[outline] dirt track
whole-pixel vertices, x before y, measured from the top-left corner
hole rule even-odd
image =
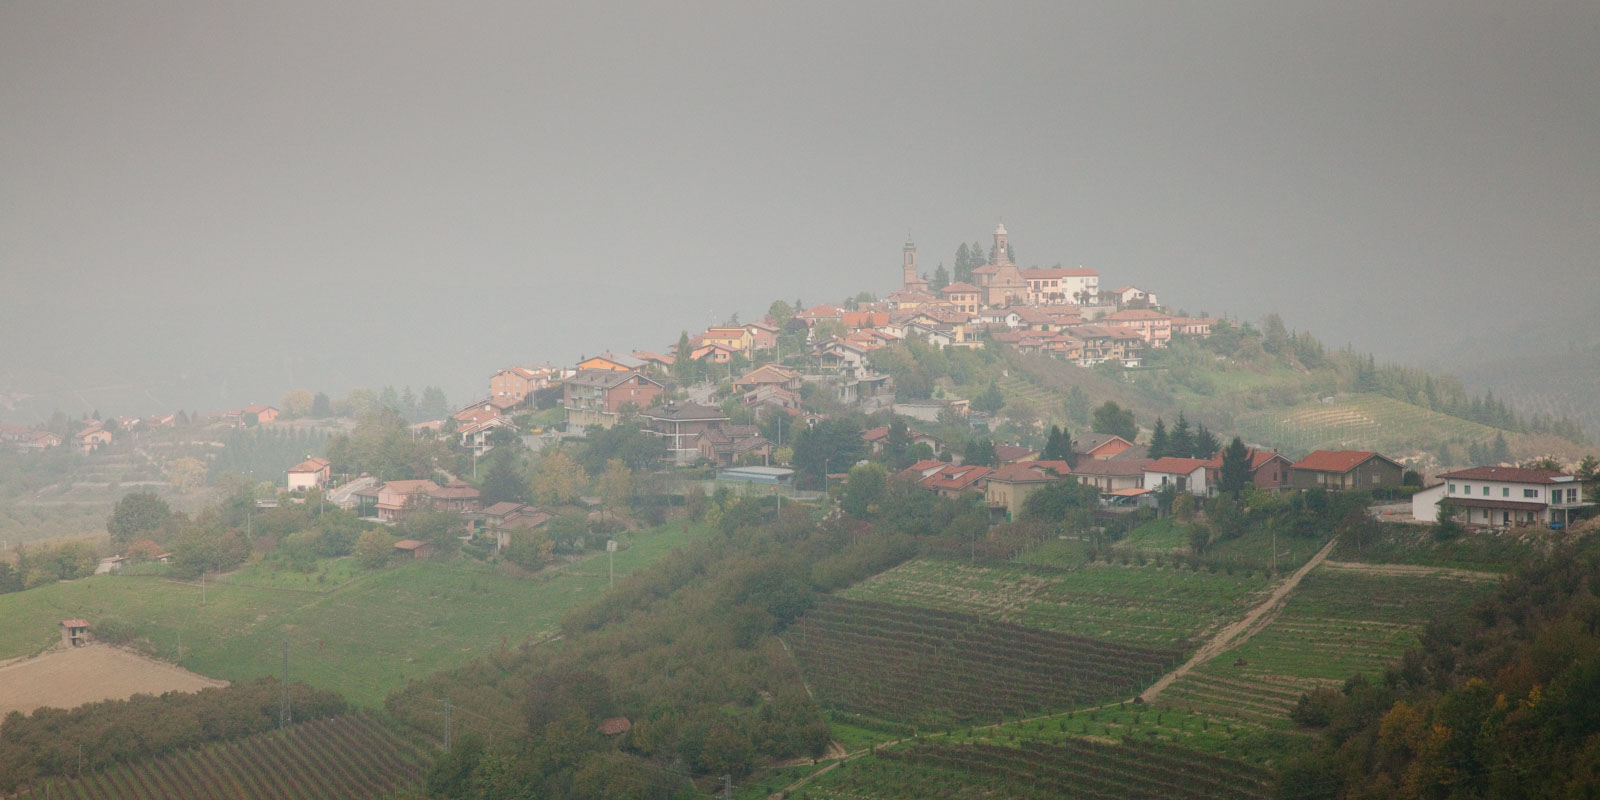
[[[27,714],[40,707],[72,708],[85,703],[109,699],[124,699],[136,694],[159,694],[169,691],[197,691],[205,687],[226,686],[227,682],[202,676],[169,663],[153,660],[123,649],[103,644],[52,651],[38,657],[12,662],[0,667],[0,717],[14,710]]]
[[[1269,598],[1248,612],[1245,617],[1227,626],[1209,640],[1184,664],[1159,679],[1138,696],[1146,703],[1152,703],[1166,687],[1234,645],[1247,639],[1269,621],[1268,613],[1277,609],[1297,586],[1304,576],[1323,562],[1335,547],[1338,538],[1334,537],[1305,564],[1276,587]]]

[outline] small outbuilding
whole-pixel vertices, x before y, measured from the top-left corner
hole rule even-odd
[[[90,642],[92,637],[89,631],[90,623],[83,619],[61,620],[62,638],[63,645],[71,647],[77,647],[86,645]]]
[[[430,556],[432,548],[431,544],[419,540],[405,539],[395,543],[394,548],[397,553],[408,555],[415,559],[424,559]]]

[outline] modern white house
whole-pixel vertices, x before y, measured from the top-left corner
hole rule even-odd
[[[1206,476],[1207,461],[1200,459],[1172,457],[1164,457],[1145,465],[1143,469],[1144,474],[1143,489],[1158,490],[1165,485],[1174,485],[1178,491],[1186,491],[1197,496],[1204,497],[1208,495]]]
[[[1558,471],[1512,467],[1484,466],[1439,475],[1443,483],[1413,495],[1413,518],[1423,522],[1438,522],[1441,506],[1451,508],[1459,520],[1469,525],[1484,527],[1507,527],[1538,524],[1565,524],[1571,511],[1593,504],[1582,498],[1582,484],[1573,476]]]

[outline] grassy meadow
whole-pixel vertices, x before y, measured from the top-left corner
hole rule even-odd
[[[564,612],[598,597],[607,590],[607,555],[602,553],[530,576],[513,569],[462,559],[399,563],[374,571],[361,570],[349,559],[322,560],[311,573],[273,572],[257,565],[206,583],[173,581],[156,576],[102,576],[0,596],[0,658],[30,655],[57,641],[60,619],[86,617],[104,633],[119,632],[146,644],[155,656],[205,675],[230,680],[282,674],[282,643],[289,642],[291,679],[339,692],[354,704],[377,708],[391,690],[434,671],[456,666],[501,647],[539,639],[553,631]],[[632,534],[630,548],[614,555],[618,577],[653,562],[704,529],[676,524]]]

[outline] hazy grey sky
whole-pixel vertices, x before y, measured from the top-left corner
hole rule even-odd
[[[896,287],[901,241],[911,231],[927,270],[1004,219],[1022,263],[1094,266],[1109,286],[1135,282],[1190,310],[1255,317],[1272,310],[1334,342],[1410,357],[1451,351],[1451,343],[1526,329],[1526,311],[1562,312],[1594,341],[1600,243],[1600,3],[1282,2],[1245,3],[284,3],[4,3],[0,17],[0,392],[72,388],[96,404],[95,387],[132,386],[148,406],[234,406],[299,386],[339,393],[353,385],[438,383],[462,401],[501,363],[569,360],[601,349],[666,348],[679,332],[738,311],[749,319],[777,297],[817,302]]]

